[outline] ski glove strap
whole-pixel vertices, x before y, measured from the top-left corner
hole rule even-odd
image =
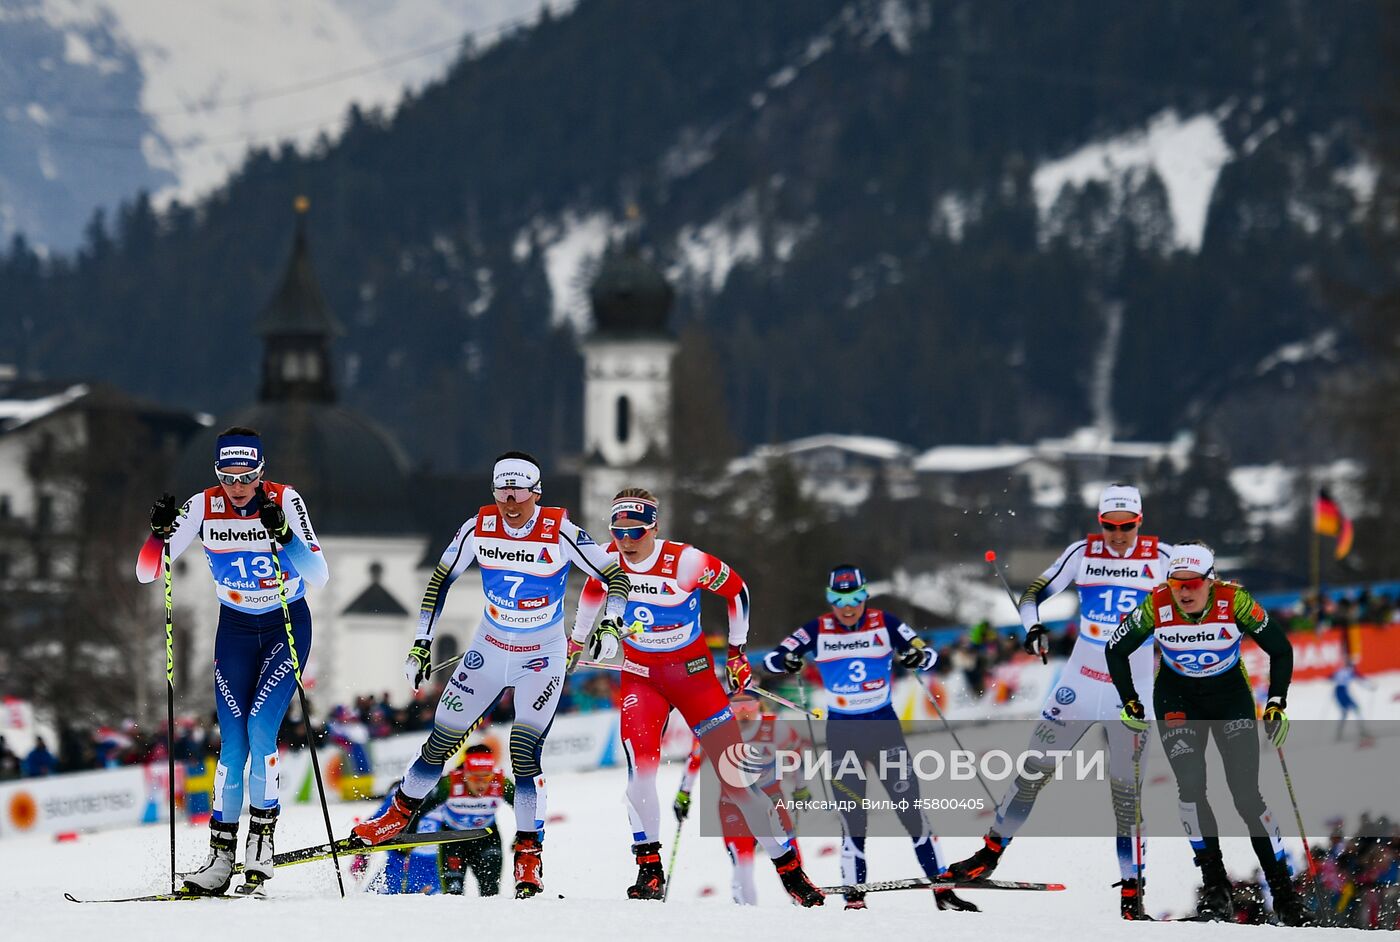
[[[1265,734],[1276,748],[1281,748],[1287,737],[1290,725],[1289,720],[1285,713],[1286,701],[1279,697],[1269,698],[1263,713],[1263,719]]]
[[[1135,733],[1145,732],[1148,727],[1144,706],[1137,698],[1131,698],[1124,703],[1120,717],[1122,723]]]

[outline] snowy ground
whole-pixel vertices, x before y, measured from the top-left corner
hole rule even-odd
[[[220,935],[236,938],[309,933],[325,927],[339,937],[374,938],[403,933],[471,932],[473,937],[502,938],[528,932],[534,939],[628,939],[663,935],[671,942],[751,933],[760,912],[729,903],[729,863],[719,839],[696,837],[694,821],[683,841],[669,903],[633,903],[621,898],[635,872],[629,855],[629,830],[623,803],[623,770],[551,776],[545,877],[547,897],[528,901],[371,896],[356,889],[340,901],[329,862],[286,868],[270,886],[268,901],[76,905],[62,900],[64,890],[88,898],[156,892],[167,883],[167,830],[156,826],[85,835],[73,843],[26,837],[0,843],[0,920],[8,940],[100,938],[107,942],[192,936],[208,931],[216,908]],[[1171,926],[1120,923],[1117,916],[1116,866],[1109,838],[1023,838],[1007,853],[997,877],[1065,882],[1065,893],[966,893],[984,908],[983,914],[939,913],[924,891],[872,894],[868,912],[845,913],[838,900],[822,910],[802,911],[788,905],[770,868],[759,865],[760,906],[771,911],[761,928],[808,940],[848,938],[854,923],[894,938],[917,938],[934,927],[944,939],[983,939],[1035,929],[1039,942],[1071,942],[1094,930],[1172,939],[1308,933],[1309,938],[1344,930],[1182,924]],[[1197,877],[1185,839],[1156,838],[1149,859],[1149,907],[1154,913],[1191,910]],[[900,838],[869,839],[870,879],[913,877],[917,870],[908,841]],[[280,849],[288,849],[325,840],[318,808],[288,807],[278,835]],[[803,843],[810,873],[821,884],[840,883],[837,840],[811,837]],[[1332,718],[1329,684],[1297,684],[1290,703],[1294,717]],[[1400,673],[1379,678],[1372,701],[1376,718],[1400,718]],[[203,855],[208,829],[181,824],[177,832],[180,867],[192,866]],[[373,807],[367,804],[333,804],[332,817],[338,836]],[[1253,859],[1244,840],[1226,840],[1227,863],[1241,875],[1253,869]],[[955,859],[976,850],[978,838],[945,838],[945,851]],[[667,798],[680,773],[673,767],[659,777]],[[668,854],[673,828],[664,826]]]

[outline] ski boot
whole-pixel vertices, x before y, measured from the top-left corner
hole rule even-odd
[[[861,892],[846,893],[845,900],[845,910],[865,910],[868,908],[865,899],[865,894]]]
[[[1202,849],[1196,853],[1194,860],[1202,872],[1203,882],[1199,897],[1197,916],[1197,921],[1232,921],[1234,917],[1232,887],[1224,867],[1221,851],[1217,848]]]
[[[350,843],[360,846],[372,846],[386,842],[406,829],[411,822],[423,800],[407,797],[400,788],[396,788],[390,803],[382,813],[355,826],[352,830]]]
[[[981,911],[977,905],[960,897],[949,887],[934,889],[935,902],[938,910],[943,910],[977,912]]]
[[[245,861],[244,882],[234,890],[237,895],[263,895],[263,885],[274,876],[274,834],[280,807],[265,809],[250,809],[250,826],[245,845]]]
[[[210,820],[210,854],[203,867],[196,871],[181,876],[184,882],[183,894],[219,896],[228,890],[232,877],[239,822],[220,822]]]
[[[1273,899],[1273,910],[1280,923],[1286,926],[1311,926],[1314,922],[1313,917],[1294,886],[1286,864],[1280,861],[1264,871]]]
[[[810,880],[805,873],[795,850],[791,848],[781,856],[773,859],[773,863],[783,885],[793,900],[804,907],[820,906],[824,904],[824,894]]]
[[[1136,878],[1129,878],[1112,885],[1120,887],[1120,915],[1122,919],[1130,921],[1153,921],[1151,916],[1146,914],[1143,904],[1143,882]]]
[[[542,890],[542,873],[541,846],[537,832],[531,831],[517,832],[517,836],[512,848],[514,853],[514,876],[516,883],[515,898],[520,899],[529,898],[539,894]]]
[[[996,867],[1005,849],[1005,844],[989,832],[984,838],[984,846],[969,858],[951,864],[939,875],[940,879],[961,882],[971,882],[989,877]]]
[[[662,900],[665,895],[665,874],[660,861],[660,852],[661,846],[659,842],[633,844],[635,859],[639,869],[636,882],[626,890],[629,899]]]

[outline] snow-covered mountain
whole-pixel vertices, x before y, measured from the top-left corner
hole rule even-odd
[[[17,233],[38,244],[62,250],[78,244],[92,213],[146,188],[160,199],[190,199],[219,186],[251,148],[289,140],[306,147],[324,133],[335,137],[349,107],[393,109],[405,92],[441,75],[461,50],[465,37],[480,51],[507,30],[531,23],[546,5],[556,15],[573,6],[571,0],[161,0],[0,0],[0,238],[7,242]]]

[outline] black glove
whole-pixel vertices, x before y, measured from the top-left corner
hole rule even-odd
[[[802,671],[804,659],[802,655],[792,651],[784,651],[781,656],[781,663],[783,670],[787,673],[794,674]]]
[[[153,503],[150,513],[150,524],[153,534],[158,538],[164,540],[169,539],[173,532],[173,525],[178,516],[178,509],[173,494],[165,493]]]
[[[279,503],[271,499],[265,490],[259,485],[259,494],[261,501],[259,508],[259,517],[262,524],[272,538],[284,546],[290,543],[293,537],[284,512]]]
[[[921,639],[916,638],[911,641],[911,646],[898,655],[899,662],[906,668],[912,670],[928,670],[936,663],[937,655],[935,651],[924,643]]]
[[[419,638],[414,643],[404,662],[404,671],[405,675],[416,691],[429,674],[431,658],[431,639]]]
[[[1022,646],[1025,652],[1034,656],[1045,658],[1048,650],[1048,642],[1049,630],[1044,624],[1036,623],[1026,631]]]

